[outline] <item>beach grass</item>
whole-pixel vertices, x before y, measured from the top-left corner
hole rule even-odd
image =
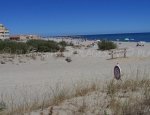
[[[101,100],[100,102],[104,102],[102,100],[106,100],[106,102],[101,105],[101,104],[96,104],[92,105],[96,107],[102,108],[101,112],[102,114],[111,115],[139,115],[139,114],[143,115],[147,115],[150,111],[149,112],[150,106],[150,79],[145,78],[141,78],[141,79],[134,77],[136,78],[130,79],[125,79],[121,81],[117,81],[114,79],[108,81],[107,80],[105,84],[101,85],[100,86],[100,81],[95,80],[95,81],[88,82],[84,82],[82,81],[73,86],[71,89],[68,87],[64,87],[59,84],[55,88],[51,88],[51,91],[44,94],[42,98],[38,97],[38,94],[37,97],[31,102],[29,102],[30,98],[30,97],[27,96],[27,94],[23,96],[24,100],[27,100],[23,103],[15,104],[14,100],[15,99],[11,98],[9,105],[3,100],[1,101],[0,108],[0,115],[13,115],[20,114],[29,113],[35,110],[39,110],[43,111],[46,108],[50,107],[52,108],[48,111],[53,114],[53,107],[58,106],[67,100],[71,100],[75,98],[79,98],[82,97],[82,100],[79,105],[76,102],[78,109],[74,112],[78,113],[82,113],[86,114],[86,113],[89,108],[90,103],[86,100],[86,97],[92,95],[92,93],[96,94],[97,98],[102,94],[106,94],[106,96],[105,97],[100,99]],[[97,99],[97,103],[99,103],[98,101],[99,99]]]

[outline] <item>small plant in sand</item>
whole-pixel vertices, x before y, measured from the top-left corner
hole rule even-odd
[[[76,51],[74,51],[73,54],[78,54],[78,52]]]
[[[112,41],[102,40],[103,41],[99,42],[98,42],[97,46],[98,44],[98,49],[101,50],[105,50],[116,49],[117,47],[117,45],[113,42]]]
[[[37,56],[36,58],[36,54],[32,54],[31,57],[31,59],[36,60]]]
[[[74,45],[73,48],[76,49],[81,49],[82,46],[80,45]]]
[[[143,104],[147,105],[147,107],[148,105],[150,109],[150,80],[148,84],[147,82],[147,86],[146,84],[143,89],[144,90],[143,95],[144,93],[143,100]]]
[[[72,61],[71,57],[67,57],[65,60],[68,62],[71,62]]]
[[[59,44],[61,47],[65,47],[68,46],[68,43],[64,41],[60,41],[62,42],[59,42]]]
[[[87,105],[84,98],[83,98],[82,102],[78,109],[78,112],[83,113],[85,113],[86,109],[87,109]]]
[[[6,64],[6,62],[4,61],[0,61],[1,64]]]
[[[7,108],[5,103],[6,102],[2,101],[0,103],[0,112],[5,110]]]
[[[81,96],[85,96],[87,93],[92,92],[97,90],[99,88],[97,88],[98,86],[97,82],[93,82],[89,84],[87,83],[86,83],[82,82],[84,83],[80,82],[82,83],[77,84],[75,88],[75,97]]]
[[[56,57],[65,57],[63,52],[65,51],[65,47],[61,47],[59,51],[56,55]]]
[[[61,52],[61,53],[65,51],[65,47],[61,47],[59,51]]]
[[[61,87],[59,84],[55,87],[57,88],[52,89],[52,93],[53,95],[51,100],[51,104],[54,105],[58,105],[59,104],[70,97],[69,94],[69,90],[67,88]],[[52,107],[52,109],[53,109],[53,108]]]
[[[50,106],[48,115],[53,115],[53,107],[51,107]]]
[[[70,46],[74,46],[74,44],[72,42],[60,41],[58,44],[62,47]]]
[[[45,61],[45,57],[41,55],[40,57],[41,61]]]
[[[69,46],[73,46],[75,45],[71,42],[70,41]]]
[[[56,57],[65,57],[63,53],[62,52],[58,52],[56,55]]]

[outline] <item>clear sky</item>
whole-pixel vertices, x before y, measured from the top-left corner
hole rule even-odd
[[[63,35],[78,34],[93,34],[116,33],[139,32],[150,32],[150,0],[0,0],[0,23],[2,23],[10,30],[12,34],[25,34],[29,33],[36,34]]]

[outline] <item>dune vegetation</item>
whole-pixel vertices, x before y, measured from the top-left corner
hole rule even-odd
[[[60,42],[56,42],[51,40],[46,41],[48,40],[29,40],[26,42],[19,42],[7,40],[3,40],[5,41],[0,41],[0,52],[3,53],[19,54],[24,54],[29,53],[34,51],[35,52],[56,52],[63,49],[64,50],[66,49],[64,48],[68,45],[70,45],[64,41]]]
[[[43,95],[43,97],[38,97],[38,96],[31,102],[29,97],[25,96],[23,96],[24,100],[26,100],[25,102],[17,104],[14,103],[12,98],[11,97],[12,100],[9,100],[9,104],[4,101],[6,100],[1,100],[0,105],[0,115],[23,115],[21,114],[30,115],[28,114],[33,115],[31,113],[36,110],[38,110],[37,115],[41,114],[42,115],[57,115],[55,114],[61,115],[61,112],[69,112],[70,115],[77,115],[84,114],[97,115],[97,114],[104,115],[146,115],[150,114],[150,82],[149,75],[138,77],[140,75],[138,75],[134,77],[126,78],[122,79],[122,81],[118,81],[114,79],[106,81],[105,84],[98,80],[91,80],[91,82],[81,81],[75,84],[73,84],[72,88],[66,87],[62,85],[58,84],[57,84],[55,88],[51,88],[51,91]],[[48,108],[46,113],[44,113],[44,109]],[[73,106],[74,109],[70,108]],[[71,104],[72,106],[69,105]]]
[[[105,50],[116,49],[117,47],[117,46],[114,42],[105,40],[100,41],[102,42],[98,42],[98,49],[104,51]]]

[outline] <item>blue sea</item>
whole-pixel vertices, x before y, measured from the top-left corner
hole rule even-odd
[[[136,42],[141,41],[150,42],[150,32],[148,33],[132,33],[118,34],[104,34],[90,35],[86,35],[72,36],[75,38],[82,38],[90,40],[104,40],[119,41],[127,41]]]

